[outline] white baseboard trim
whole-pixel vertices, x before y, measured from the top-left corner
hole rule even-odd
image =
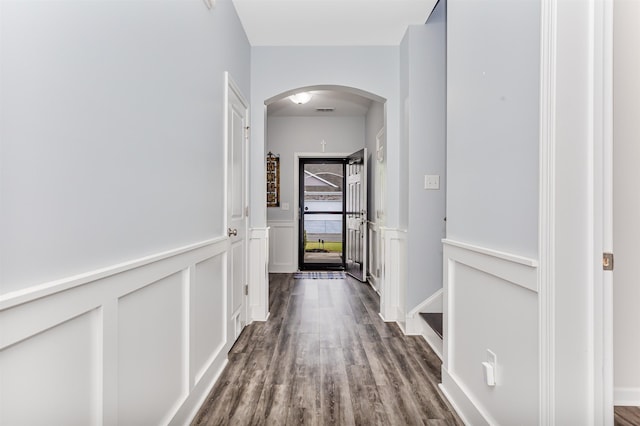
[[[417,335],[422,336],[439,358],[443,361],[443,341],[419,314],[412,317],[407,315],[406,330],[405,334],[410,335]]]
[[[443,359],[443,341],[418,313],[422,312],[431,313],[441,313],[443,310],[443,289],[439,289],[435,293],[409,312],[406,317],[406,335],[419,335],[423,337],[441,360]]]
[[[482,426],[497,425],[498,423],[480,409],[480,407],[469,398],[470,393],[463,388],[447,370],[443,366],[442,371],[442,382],[439,386],[442,391],[457,413],[465,425]]]
[[[407,315],[409,317],[416,317],[420,313],[443,313],[443,288],[440,288],[428,298],[410,311]]]
[[[187,425],[191,424],[209,394],[218,380],[224,369],[228,363],[228,360],[225,356],[222,361],[213,363],[192,390],[187,398],[176,414],[169,423],[169,425]]]
[[[615,387],[614,390],[614,405],[619,406],[640,406],[640,387],[631,388],[629,387]]]

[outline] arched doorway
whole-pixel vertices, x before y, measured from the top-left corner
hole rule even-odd
[[[384,218],[382,170],[385,166],[384,142],[379,135],[384,135],[385,119],[385,98],[351,87],[329,85],[302,87],[288,90],[265,101],[265,153],[270,152],[280,159],[280,197],[278,205],[267,208],[267,224],[271,228],[269,272],[292,272],[310,266],[304,264],[305,254],[314,253],[305,250],[305,242],[309,243],[308,250],[314,250],[333,260],[329,267],[339,265],[346,268],[348,261],[362,262],[362,281],[369,280],[376,287],[380,270],[379,241],[378,227]],[[355,218],[329,221],[323,212],[315,212],[317,220],[307,220],[311,231],[331,231],[326,239],[327,232],[312,232],[314,238],[304,238],[304,209],[311,207],[302,205],[304,190],[299,173],[305,173],[305,168],[300,166],[300,160],[312,160],[317,164],[341,161],[346,164],[348,155],[366,148],[367,156],[362,160],[370,172],[363,188],[369,201],[359,209],[364,214],[360,219],[363,225],[359,235],[357,230],[347,231],[349,223],[354,224]],[[364,256],[349,256],[349,247],[341,246],[336,239],[347,241],[345,235],[336,236],[335,231],[341,226],[347,234],[357,235],[357,241],[370,239],[369,245],[357,247],[364,252]],[[310,188],[319,193],[339,187],[327,171],[306,170],[307,180],[317,183],[327,180],[326,188]],[[305,104],[296,104],[288,97],[303,92],[312,96]],[[326,194],[316,194],[317,198]]]

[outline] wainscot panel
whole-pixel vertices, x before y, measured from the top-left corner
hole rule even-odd
[[[538,323],[537,261],[464,243],[444,240],[444,333],[443,388],[463,417],[473,424],[504,424],[537,425],[539,414],[539,346]],[[489,350],[495,355],[495,386],[488,385],[483,374],[483,363],[491,360]]]
[[[0,414],[0,424],[188,424],[226,363],[226,353],[221,350],[227,343],[224,302],[227,290],[226,263],[228,246],[226,236],[186,246],[72,277],[36,286],[16,293],[3,295],[0,299],[0,376],[0,399],[4,402]],[[38,410],[32,408],[33,401],[38,401]]]

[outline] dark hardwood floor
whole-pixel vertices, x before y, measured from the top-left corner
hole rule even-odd
[[[615,419],[614,426],[640,426],[640,407],[624,406],[616,406],[614,409]]]
[[[270,319],[263,323],[254,323],[246,327],[229,354],[229,363],[193,421],[193,425],[316,425],[339,424],[374,425],[462,425],[439,391],[440,361],[421,337],[403,335],[397,324],[386,324],[379,317],[379,298],[371,288],[350,278],[343,280],[294,280],[292,274],[272,274],[270,286]]]

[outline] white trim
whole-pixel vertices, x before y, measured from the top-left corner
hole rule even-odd
[[[640,406],[640,388],[631,388],[616,387],[614,390],[614,404],[617,406]]]
[[[375,222],[368,221],[368,225],[367,229],[368,235],[368,250],[369,252],[367,258],[367,279],[372,288],[380,295],[380,286],[382,265],[381,264],[381,239],[379,227]],[[373,265],[374,258],[378,263],[378,265]]]
[[[431,296],[421,303],[406,315],[406,327],[405,334],[410,335],[419,335],[423,337],[442,361],[443,358],[443,341],[419,314],[422,313],[443,313],[443,300],[444,292],[442,287]]]
[[[594,224],[594,246],[595,270],[593,303],[594,301],[594,363],[593,367],[594,381],[594,423],[606,426],[612,426],[614,417],[613,406],[618,397],[618,390],[614,388],[613,333],[613,274],[602,270],[599,260],[603,252],[613,252],[613,0],[594,2],[594,87],[594,198],[595,219]],[[640,391],[635,398],[636,405],[640,405]]]
[[[556,214],[555,201],[555,160],[556,74],[557,16],[557,0],[542,0],[541,7],[540,118],[539,178],[539,265],[538,276],[539,372],[539,425],[554,426],[555,420],[555,301],[554,295],[555,281],[555,218]]]
[[[226,237],[215,238],[188,245],[158,253],[106,267],[64,278],[29,287],[25,289],[0,295],[0,311],[33,301],[40,298],[48,296],[105,278],[133,269],[137,268],[185,253],[209,246],[213,246],[221,242],[226,241]]]
[[[407,316],[412,318],[416,316],[420,313],[439,313],[443,312],[443,288],[441,288],[435,292],[428,298],[422,302],[409,312]]]
[[[264,228],[251,228],[249,231],[249,265],[248,270],[249,295],[248,299],[249,307],[248,313],[249,313],[248,323],[255,321],[266,321],[269,316],[269,300],[268,296],[269,282],[268,270],[269,266],[269,233],[270,227]]]
[[[297,242],[296,227],[296,221],[292,220],[270,220],[267,224],[271,230],[269,237],[269,258],[268,271],[271,273],[292,273],[298,270],[297,260],[298,262],[296,247]],[[282,261],[277,261],[275,253],[276,248],[282,255],[282,251],[290,252],[287,260]],[[291,233],[290,238],[283,238],[283,229]]]
[[[193,334],[196,323],[192,323],[192,292],[197,265],[212,259],[219,259],[217,270],[199,279],[214,281],[222,293],[226,295],[226,259],[228,247],[227,238],[218,238],[153,255],[60,280],[57,286],[49,286],[44,290],[39,286],[29,289],[18,297],[6,299],[0,311],[0,322],[5,327],[0,335],[0,351],[11,348],[19,348],[29,354],[30,339],[37,339],[45,332],[49,333],[49,339],[55,339],[57,327],[91,313],[95,314],[94,328],[89,336],[76,336],[85,344],[95,344],[96,356],[92,371],[96,376],[96,415],[100,422],[116,419],[118,415],[118,361],[120,340],[119,333],[119,302],[128,296],[171,277],[179,277],[178,281],[180,297],[174,300],[173,311],[180,311],[182,326],[172,335],[172,342],[181,346],[181,364],[173,365],[174,373],[179,374],[181,384],[173,383],[179,392],[162,423],[187,424],[197,412],[227,362],[225,323],[227,319],[225,305],[215,316],[220,319],[222,329],[215,346],[201,365],[193,356],[194,341]],[[78,376],[70,375],[69,381],[78,380]],[[2,366],[11,369],[12,364]]]
[[[538,292],[537,261],[519,256],[501,252],[486,248],[445,239],[443,242],[446,252],[458,263],[464,264],[473,268],[498,277],[506,281],[534,292]]]
[[[490,415],[480,408],[479,404],[470,397],[471,393],[456,379],[454,374],[450,373],[444,366],[442,369],[442,382],[439,386],[444,395],[451,404],[465,425],[481,426],[486,425],[498,425],[498,422],[492,419]]]
[[[415,315],[413,318],[408,315],[406,321],[407,326],[405,334],[410,335],[418,335],[423,337],[427,343],[438,357],[443,361],[443,341],[429,325],[420,315]]]
[[[472,244],[445,238],[442,241],[443,244],[456,247],[497,258],[531,267],[538,267],[538,260],[534,259],[492,249]]]
[[[380,305],[380,316],[386,322],[398,322],[402,330],[405,326],[399,322],[404,322],[405,318],[403,297],[402,292],[405,280],[405,274],[406,268],[404,267],[406,247],[406,237],[407,231],[393,228],[380,227],[382,242],[382,279]]]

